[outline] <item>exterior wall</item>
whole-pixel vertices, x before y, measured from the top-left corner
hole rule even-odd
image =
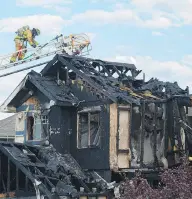
[[[71,110],[70,108],[62,109],[61,107],[57,106],[53,106],[50,111],[49,116],[50,132],[49,130],[50,142],[57,151],[61,153],[69,153],[70,151],[70,147],[69,149],[70,143],[70,135],[67,133],[69,133],[71,117],[70,118]],[[73,147],[75,147],[74,145]],[[74,123],[73,124],[74,126]]]
[[[116,171],[120,169],[128,169],[130,166],[130,162],[131,158],[130,157],[130,139],[131,127],[130,123],[131,119],[130,105],[123,105],[111,104],[110,107],[110,145],[109,152],[110,166],[111,170]]]
[[[47,98],[41,93],[40,92],[36,92],[36,95],[30,98],[19,107],[16,109],[17,113],[15,129],[16,133],[15,134],[15,142],[23,143],[27,142],[31,142],[33,144],[39,144],[43,138],[44,140],[45,138],[45,137],[42,132],[41,125],[41,121],[39,116],[40,112],[39,111],[39,107],[43,108],[41,109],[46,109],[47,105],[49,102]],[[34,134],[33,136],[33,140],[29,140],[28,137],[27,122],[27,118],[29,117],[31,116],[33,117],[35,122],[33,130]]]
[[[157,162],[161,162],[161,158],[164,157],[165,137],[166,132],[165,131],[166,119],[165,121],[166,115],[166,109],[165,104],[161,103],[154,104],[156,103],[143,102],[140,106],[132,106],[132,120],[131,125],[132,123],[131,134],[131,147],[130,147],[132,155],[131,164],[131,168],[148,167],[153,167]]]
[[[101,127],[100,136],[100,142],[99,146],[89,146],[85,148],[78,148],[77,138],[78,128],[78,112],[74,107],[71,113],[71,125],[72,133],[70,136],[70,150],[72,155],[78,162],[81,166],[82,168],[92,170],[106,171],[110,169],[109,162],[109,109],[108,105],[106,105],[102,104],[101,106],[100,119],[100,129]],[[86,107],[82,107],[83,110],[88,109],[95,106],[88,106]]]
[[[158,162],[162,165],[162,160],[165,156],[166,151],[167,147],[166,142],[168,136],[173,137],[172,136],[170,128],[170,134],[168,135],[166,129],[166,119],[165,121],[167,110],[165,104],[160,103],[155,105],[154,103],[148,103],[144,103],[140,106],[132,105],[110,104],[110,144],[109,151],[110,169],[114,171],[118,171],[122,169],[139,168],[148,167],[152,167]],[[171,113],[167,118],[173,118]],[[171,122],[170,120],[167,122]]]

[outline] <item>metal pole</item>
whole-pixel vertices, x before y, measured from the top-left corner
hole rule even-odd
[[[51,61],[47,61],[45,62],[31,66],[27,67],[26,68],[17,70],[12,72],[6,73],[2,75],[0,75],[0,78],[3,77],[13,74],[18,73],[22,71],[23,71],[33,68],[46,64],[50,62]]]

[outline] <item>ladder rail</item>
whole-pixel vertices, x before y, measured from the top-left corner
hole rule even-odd
[[[42,46],[37,46],[36,48],[32,48],[28,49],[27,48],[16,51],[3,56],[0,56],[0,70],[3,70],[18,66],[22,64],[30,62],[53,55],[58,54],[64,52],[68,54],[73,54],[73,50],[75,49],[79,49],[81,54],[79,55],[84,56],[88,55],[90,50],[92,50],[89,39],[83,36],[84,40],[80,38],[82,38],[82,34],[72,34],[76,36],[80,35],[78,36],[80,37],[75,38],[75,43],[72,42],[72,40],[65,40],[65,38],[67,38],[62,35],[59,36],[54,39],[53,39]],[[25,57],[23,60],[19,60],[15,62],[11,63],[10,64],[10,59],[12,55],[18,53],[23,53],[21,52],[25,52]],[[78,38],[81,41],[79,42],[78,43]],[[83,45],[83,47],[81,50],[81,45]],[[69,35],[68,39],[71,37]]]
[[[10,63],[10,59],[13,54],[21,52],[21,53],[26,51],[26,49],[24,49],[14,52],[14,53],[3,56],[0,57],[0,70],[3,70],[11,67],[17,65],[31,61],[37,59],[39,57],[44,57],[48,55],[49,57],[49,55],[57,53],[59,51],[65,50],[64,49],[61,44],[58,47],[58,41],[57,43],[53,42],[50,42],[45,48],[41,49],[41,47],[34,48],[28,49],[27,50],[29,54],[35,54],[32,57],[32,58],[21,60],[17,61],[13,63]]]

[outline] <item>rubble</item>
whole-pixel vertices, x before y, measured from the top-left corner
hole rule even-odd
[[[92,179],[91,183],[87,176],[75,160],[68,154],[62,155],[55,151],[54,147],[34,147],[21,144],[5,143],[0,143],[0,151],[1,169],[7,167],[9,170],[0,170],[1,174],[6,177],[4,183],[9,188],[1,191],[2,192],[8,192],[12,191],[16,197],[24,197],[27,193],[28,196],[39,195],[43,195],[49,198],[59,198],[59,196],[67,196],[71,198],[75,198],[80,197],[80,186],[84,188],[84,190],[81,194],[93,194],[92,190],[94,181],[96,187],[101,187],[96,180]],[[8,184],[13,181],[16,184]],[[100,192],[99,194],[107,194],[104,192]],[[8,162],[4,160],[8,157]],[[26,194],[21,191],[25,190]],[[1,190],[4,187],[0,186]],[[96,196],[98,193],[94,193]]]

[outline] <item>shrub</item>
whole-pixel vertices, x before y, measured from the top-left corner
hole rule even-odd
[[[121,199],[175,199],[188,199],[192,198],[192,169],[185,160],[184,162],[181,166],[177,167],[177,168],[164,170],[160,175],[160,179],[161,179],[158,187],[156,188],[152,188],[149,184],[146,179],[142,178],[141,175],[138,175],[132,179],[127,179],[123,182],[122,182],[120,186],[121,194]]]

